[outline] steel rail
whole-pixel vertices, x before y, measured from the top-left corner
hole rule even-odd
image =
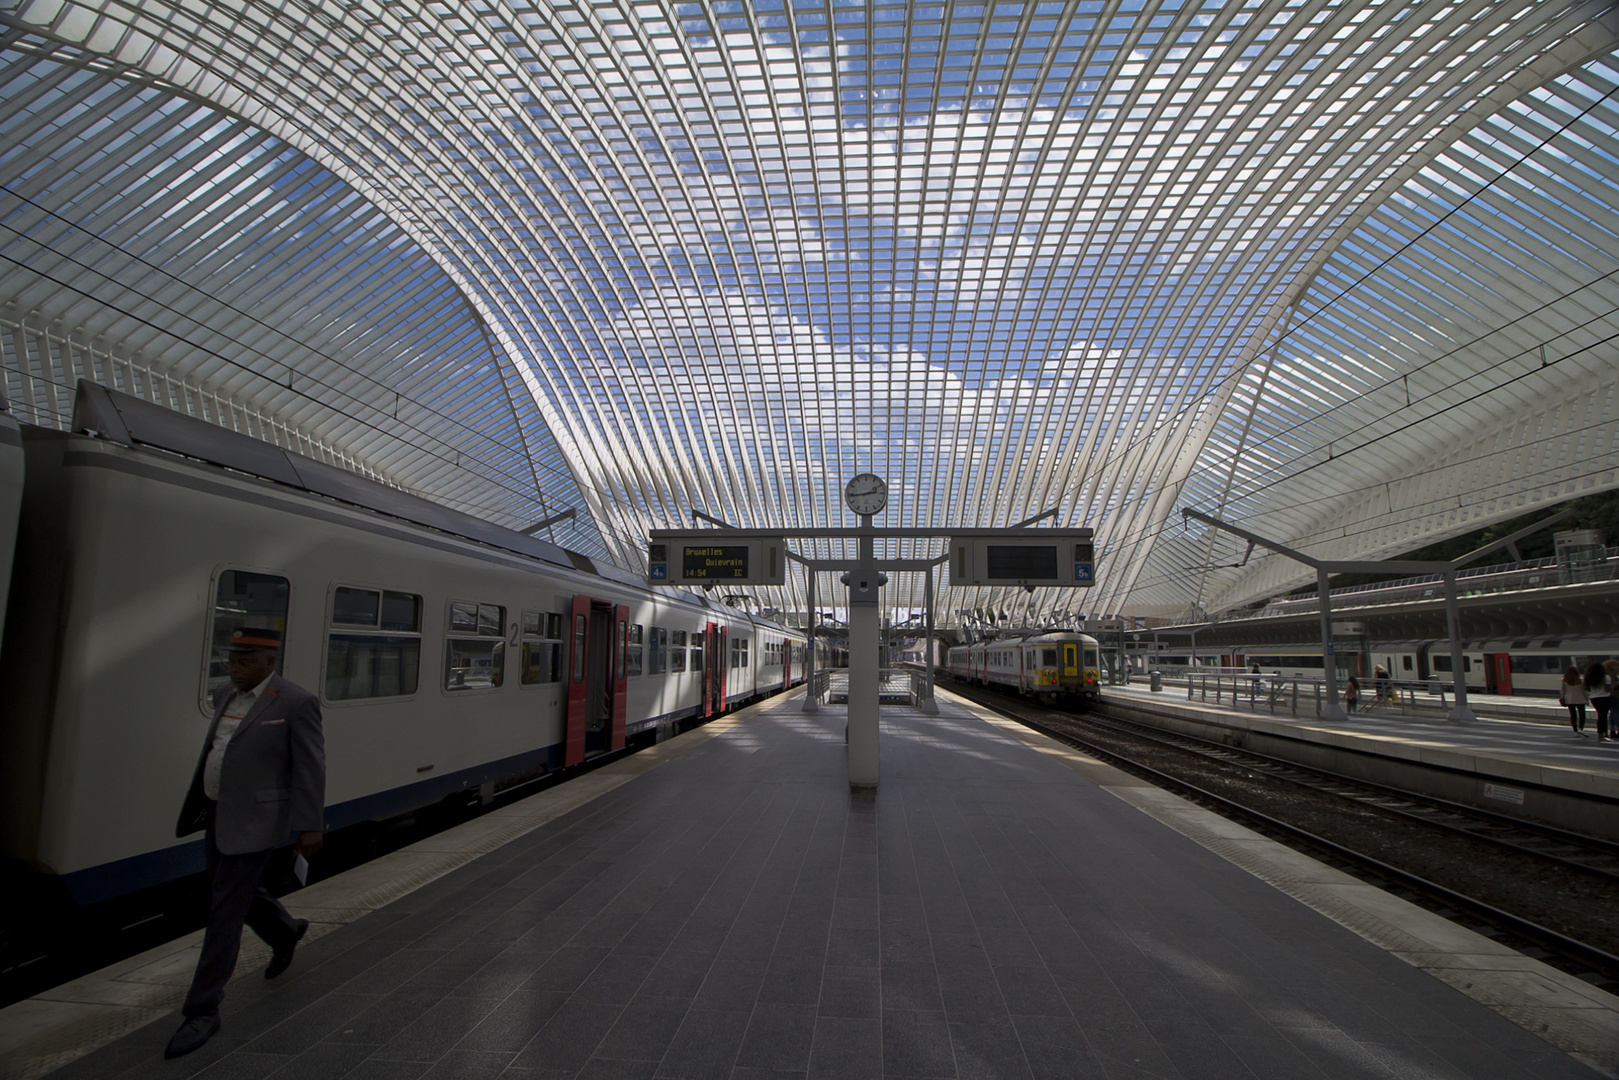
[[[1414,803],[1592,851],[1603,856],[1619,859],[1619,843],[1586,835],[1417,792],[1351,776],[1269,755],[1252,749],[1235,747],[1180,732],[1166,734],[1138,721],[1106,715],[1105,722],[1121,727],[1111,729],[1122,735],[1142,739],[1167,748],[1220,760],[1222,754],[1234,758],[1250,758],[1279,770],[1266,774],[1306,789],[1328,794],[1430,827],[1446,830],[1467,838],[1485,841],[1515,852],[1541,858],[1566,867],[1619,879],[1619,870],[1597,866],[1469,828],[1359,797],[1352,791],[1336,791],[1279,772],[1292,771],[1380,795],[1407,800]],[[1083,722],[1106,727],[1096,716],[1084,716]],[[1186,746],[1173,740],[1180,740],[1198,745]]]

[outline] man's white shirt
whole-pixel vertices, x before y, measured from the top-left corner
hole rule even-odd
[[[203,780],[204,793],[209,799],[217,801],[219,796],[219,781],[226,749],[242,720],[248,715],[259,696],[265,689],[273,673],[250,691],[235,690],[232,698],[226,705],[218,726],[204,767]]]

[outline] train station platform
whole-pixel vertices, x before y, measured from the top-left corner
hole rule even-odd
[[[1586,738],[1578,738],[1566,723],[1567,712],[1552,702],[1565,719],[1561,727],[1542,722],[1542,718],[1487,716],[1468,722],[1451,722],[1438,712],[1410,715],[1391,708],[1358,711],[1338,722],[1315,717],[1311,702],[1294,715],[1286,707],[1268,707],[1263,695],[1238,694],[1234,700],[1228,685],[1222,699],[1188,698],[1185,686],[1152,692],[1146,684],[1107,688],[1104,700],[1123,715],[1195,734],[1239,738],[1248,748],[1365,779],[1403,787],[1510,814],[1520,814],[1578,831],[1619,841],[1619,743],[1598,742],[1593,719],[1587,719]]]
[[[259,977],[264,954],[247,952],[225,1000],[221,1033],[189,1058],[161,1060],[195,955],[186,939],[0,1013],[0,1076],[52,1077],[553,1078],[973,1077],[1560,1078],[1619,1076],[1619,1000],[942,691],[936,718],[901,706],[882,710],[880,789],[856,794],[848,789],[841,707],[804,715],[798,694],[763,703],[292,895],[288,907],[316,922],[289,971],[273,983]]]

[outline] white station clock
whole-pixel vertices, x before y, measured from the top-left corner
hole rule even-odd
[[[872,473],[861,473],[849,480],[845,488],[846,505],[854,512],[861,515],[875,515],[885,508],[888,494],[886,481]]]

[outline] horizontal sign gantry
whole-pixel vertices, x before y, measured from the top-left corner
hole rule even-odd
[[[1041,530],[1035,534],[991,536],[954,535],[950,539],[949,585],[957,586],[1089,587],[1095,584],[1093,536],[1088,530]]]
[[[950,586],[1088,587],[1095,584],[1093,529],[1018,529],[962,529],[951,532],[933,529],[805,529],[782,533],[743,529],[652,530],[649,545],[649,580],[656,585],[784,585],[787,558],[786,537],[948,538],[947,561]],[[878,560],[874,565],[892,568],[918,560]],[[925,569],[933,560],[921,560],[914,569]],[[833,563],[816,563],[822,569],[832,568]],[[856,565],[838,560],[837,567]]]
[[[781,538],[736,538],[714,530],[654,540],[649,543],[649,580],[655,584],[684,585],[785,585],[785,541]]]

